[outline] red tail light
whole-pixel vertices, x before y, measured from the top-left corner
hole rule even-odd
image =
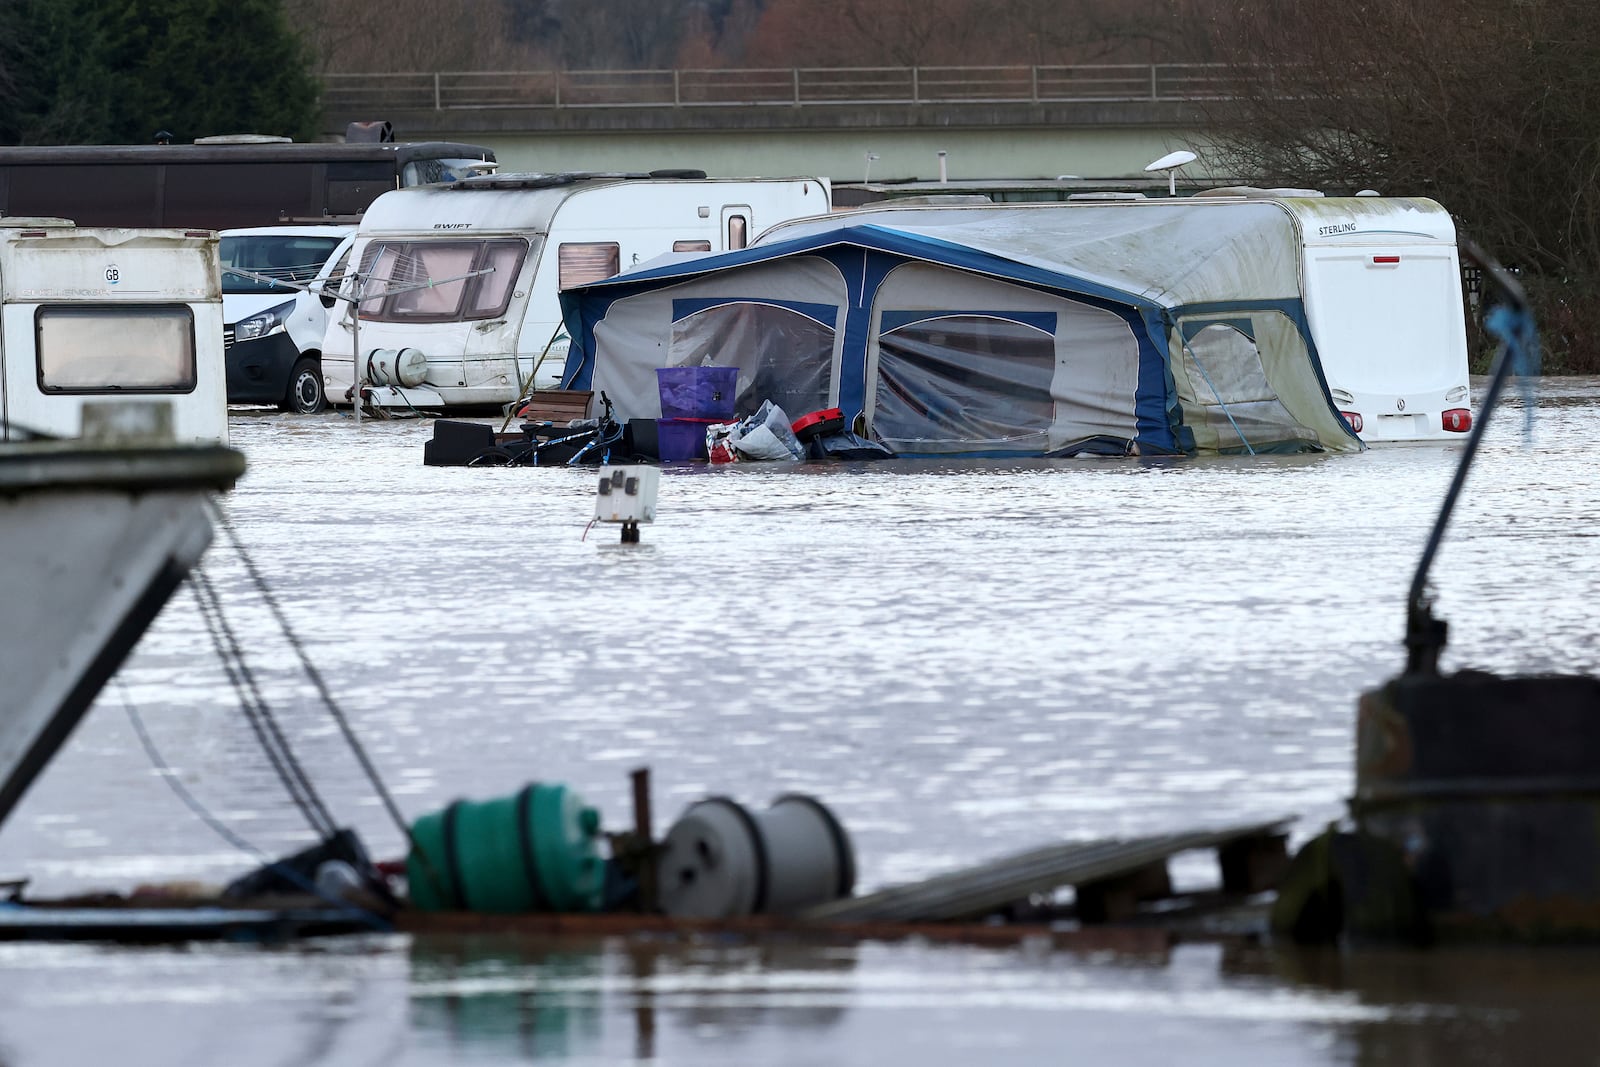
[[[1354,412],[1339,412],[1349,426],[1351,431],[1358,434],[1362,432],[1364,423],[1361,414]]]
[[[1472,417],[1469,409],[1450,409],[1442,412],[1442,429],[1451,432],[1466,432],[1470,430],[1472,425]]]

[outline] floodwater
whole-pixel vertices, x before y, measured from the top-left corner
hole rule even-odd
[[[614,526],[587,530],[593,471],[424,468],[428,423],[238,412],[230,432],[252,467],[224,507],[408,818],[539,780],[568,783],[619,828],[629,821],[627,772],[652,767],[658,830],[695,799],[722,793],[759,806],[783,791],[811,792],[832,807],[853,838],[864,889],[1043,843],[1295,816],[1297,842],[1338,816],[1351,788],[1355,696],[1400,668],[1404,595],[1460,446],[1386,447],[1355,456],[669,468],[640,546],[620,546]],[[1600,1057],[1600,953],[1315,953],[1197,944],[1146,955],[873,943],[854,947],[418,941],[387,935],[277,948],[0,945],[0,1064],[572,1064],[1028,1064],[1066,1062],[1246,1064],[1596,1063]],[[182,880],[220,883],[254,865],[181,806],[138,743],[130,707],[185,786],[236,833],[272,855],[299,848],[308,834],[244,724],[193,599],[180,594],[0,834],[0,876],[31,876],[36,894]],[[1531,438],[1517,394],[1497,415],[1433,573],[1438,612],[1451,626],[1446,668],[1600,671],[1600,563],[1595,522],[1600,447],[1600,379],[1551,379],[1535,385]],[[220,537],[206,562],[255,673],[329,804],[383,858],[402,846],[236,556]],[[1205,860],[1188,859],[1179,878],[1203,881]]]

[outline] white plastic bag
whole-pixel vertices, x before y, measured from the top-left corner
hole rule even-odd
[[[737,424],[731,437],[731,443],[741,459],[754,460],[798,460],[804,457],[804,449],[790,427],[790,421],[782,409],[769,400],[764,402],[758,411]]]
[[[737,430],[737,424],[725,424],[717,423],[706,426],[706,444],[708,461],[713,464],[737,462],[740,457],[734,447],[733,436]]]

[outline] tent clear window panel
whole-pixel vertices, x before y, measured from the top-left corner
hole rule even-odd
[[[613,276],[620,272],[620,248],[618,243],[564,243],[559,246],[558,254],[559,288],[564,289],[596,282]]]
[[[1180,359],[1174,361],[1174,378],[1189,424],[1201,446],[1223,451],[1281,447],[1286,428],[1299,425],[1271,385],[1256,340],[1236,323],[1180,320],[1180,329],[1184,339]],[[1251,316],[1251,333],[1258,332],[1262,325],[1254,319],[1283,319],[1275,313],[1257,312]],[[1295,436],[1315,441],[1309,431]]]
[[[158,393],[188,393],[196,387],[196,365],[193,312],[185,305],[43,306],[35,314],[39,385],[45,393],[147,392]]]
[[[362,253],[361,273],[368,297],[361,303],[361,317],[375,321],[404,322],[441,322],[491,318],[504,312],[514,281],[529,248],[521,238],[477,241],[450,240],[370,243]]]
[[[753,413],[766,400],[771,400],[791,417],[828,407],[836,332],[831,326],[791,308],[759,302],[729,302],[691,314],[673,323],[668,366],[718,365],[739,367],[737,409],[740,415]]]
[[[898,452],[935,453],[980,450],[1038,452],[1047,450],[1056,405],[1051,392],[1056,360],[1055,338],[1049,333],[1032,325],[988,315],[960,315],[922,319],[883,333],[879,339],[878,372],[871,424],[876,436]]]

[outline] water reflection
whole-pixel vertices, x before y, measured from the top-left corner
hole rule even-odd
[[[565,1058],[592,1050],[600,1035],[603,1004],[599,985],[604,961],[599,945],[591,951],[534,947],[514,940],[469,937],[444,940],[419,938],[410,947],[412,1029],[434,1037],[451,1053],[467,1050],[499,1060]]]
[[[657,1057],[657,1032],[666,1029],[731,1048],[761,1032],[819,1032],[837,1024],[849,1008],[829,991],[848,990],[858,950],[801,945],[681,944],[675,940],[621,939],[593,943],[569,938],[555,942],[509,937],[416,937],[410,949],[412,1028],[450,1052],[470,1052],[497,1060],[584,1056],[617,1044],[615,1031],[632,1029],[632,1057],[646,1061]]]
[[[571,1067],[635,1061],[674,1067],[760,1063],[1023,1065],[1075,1060],[1153,1067],[1181,1060],[1192,1067],[1412,1067],[1429,1064],[1593,1064],[1600,1055],[1600,949],[1538,951],[1306,952],[1238,944],[1190,944],[1138,954],[902,943],[835,946],[612,939],[604,941],[386,937],[269,949],[229,946],[129,950],[77,945],[0,945],[0,1064],[16,1067],[93,1063],[322,1064],[398,1067],[555,1062]]]
[[[1365,1067],[1466,1063],[1600,1064],[1600,950],[1592,949],[1450,948],[1424,952],[1302,950],[1250,951],[1229,955],[1225,970],[1234,975],[1266,975],[1303,987],[1357,995],[1362,1003],[1385,1008],[1388,1017],[1354,1029],[1349,1037],[1353,1050],[1350,1062]]]

